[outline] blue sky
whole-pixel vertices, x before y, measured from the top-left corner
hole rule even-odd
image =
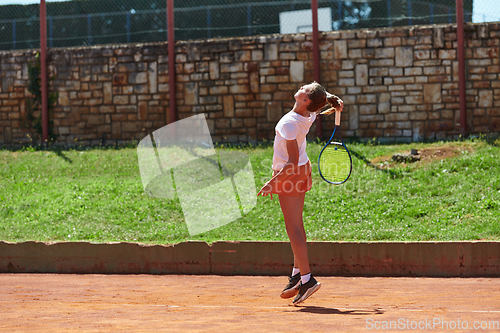
[[[472,19],[474,23],[485,22],[500,21],[500,5],[498,0],[474,0],[473,5],[473,17]]]
[[[482,22],[500,21],[500,5],[498,0],[474,0],[473,7],[473,22],[477,23]],[[0,0],[0,5],[13,4],[31,4],[41,2],[38,0]],[[57,2],[64,1],[66,0],[46,0],[46,2]]]

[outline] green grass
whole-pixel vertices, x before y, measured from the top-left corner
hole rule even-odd
[[[97,242],[120,241],[160,244],[197,240],[211,242],[221,240],[259,240],[288,241],[277,197],[259,197],[255,208],[245,216],[227,225],[200,235],[189,236],[178,200],[165,200],[148,197],[144,192],[140,178],[135,148],[80,148],[63,150],[54,149],[48,150],[0,151],[0,239],[15,242],[31,240],[44,241],[86,241]],[[347,146],[352,151],[354,167],[351,179],[341,186],[329,185],[320,179],[316,166],[316,161],[323,144],[308,143],[308,153],[313,164],[313,190],[306,195],[304,222],[309,241],[409,241],[500,240],[500,149],[497,144],[479,140],[452,143],[462,150],[459,156],[422,165],[418,163],[386,170],[368,163],[372,158],[415,148],[442,146],[448,143],[396,145],[379,145],[367,143],[352,143]],[[272,146],[261,145],[241,148],[217,148],[240,150],[250,155],[257,188],[267,181],[271,173]]]

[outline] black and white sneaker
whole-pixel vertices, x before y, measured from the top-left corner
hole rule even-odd
[[[285,299],[288,298],[294,297],[299,291],[300,281],[301,283],[301,278],[300,273],[295,274],[297,275],[291,276],[289,278],[289,282],[285,288],[281,293],[280,297]]]
[[[320,289],[321,285],[321,284],[314,279],[315,278],[311,276],[310,280],[305,284],[300,284],[299,291],[296,297],[293,301],[293,304],[296,305],[303,302],[318,290]]]

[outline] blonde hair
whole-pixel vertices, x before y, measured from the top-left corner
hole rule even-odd
[[[322,85],[315,81],[308,85],[308,96],[311,102],[308,106],[308,111],[313,112],[318,112],[328,103],[330,107],[320,113],[324,114],[329,114],[334,112],[340,107],[341,103],[341,99],[337,96],[329,93]]]

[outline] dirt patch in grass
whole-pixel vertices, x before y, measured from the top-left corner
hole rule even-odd
[[[405,162],[395,162],[392,158],[395,153],[377,157],[371,160],[372,164],[380,168],[388,169],[398,167],[405,167],[409,165],[421,166],[426,165],[432,162],[452,158],[461,155],[463,151],[472,152],[472,147],[453,144],[447,144],[439,147],[431,147],[419,149],[417,147],[415,156],[420,157],[419,161],[409,163]],[[409,155],[413,152],[410,149],[405,151],[398,151],[399,154]]]

